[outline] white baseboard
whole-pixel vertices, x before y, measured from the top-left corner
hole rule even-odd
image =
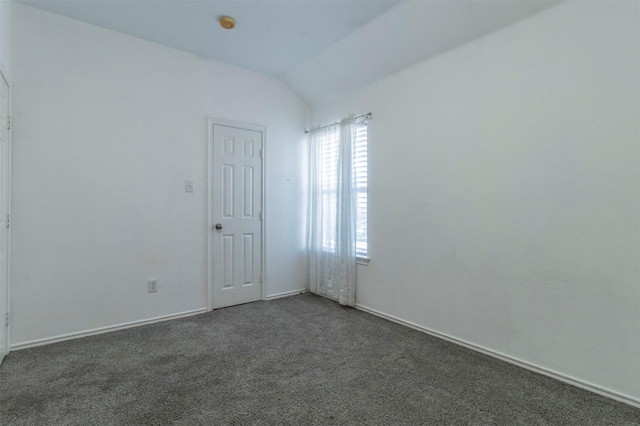
[[[309,291],[308,289],[298,289],[290,291],[275,294],[271,295],[268,295],[265,300],[272,300],[285,297],[301,294],[305,293]]]
[[[39,339],[16,343],[10,345],[10,350],[15,351],[54,343],[98,334],[150,324],[199,314],[208,312],[207,308],[200,309],[162,316],[149,319],[124,323],[112,326],[103,327],[77,332]],[[266,300],[271,300],[306,293],[308,289],[298,289],[296,290],[279,293],[267,296]]]
[[[518,366],[550,377],[555,379],[609,398],[640,408],[640,399],[599,386],[588,382],[517,358],[455,337],[433,330],[362,305],[356,304],[357,309],[388,320],[448,341],[502,360]]]
[[[156,317],[150,319],[134,321],[111,326],[102,327],[45,338],[32,340],[9,345],[12,352],[13,351],[39,346],[55,343],[68,340],[99,334],[156,323],[195,315],[207,312],[206,308],[199,309],[173,314]]]

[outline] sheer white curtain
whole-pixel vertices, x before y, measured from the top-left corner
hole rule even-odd
[[[352,146],[355,140],[356,128],[355,119],[351,117],[345,119],[339,124],[311,131],[310,152],[310,186],[308,232],[308,263],[310,291],[338,300],[340,304],[355,306],[356,278],[356,196],[355,175],[352,162]]]

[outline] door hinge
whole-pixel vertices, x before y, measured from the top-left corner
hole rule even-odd
[[[9,228],[10,224],[10,214],[7,214],[6,224],[6,228]]]
[[[263,219],[263,214],[261,211],[259,214],[259,220],[262,221]]]
[[[262,274],[260,274],[259,277],[259,283],[263,284],[261,283],[263,283]]]
[[[11,116],[8,116],[7,119],[7,129],[11,129]]]
[[[262,160],[263,158],[263,150],[261,150],[263,149],[259,150],[259,156]]]
[[[9,323],[9,314],[7,311],[5,318],[5,327],[8,327]]]

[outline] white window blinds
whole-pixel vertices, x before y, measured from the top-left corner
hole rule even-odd
[[[364,258],[368,258],[367,241],[367,199],[368,177],[367,134],[367,127],[366,123],[358,123],[356,129],[356,139],[353,148],[353,163],[355,176],[357,196],[357,213],[356,236],[356,253],[357,257]]]
[[[356,184],[357,203],[356,242],[356,257],[363,258],[368,258],[367,243],[367,189],[368,181],[367,134],[367,127],[365,123],[357,123],[356,128],[356,140],[352,147],[353,163],[353,171]],[[323,205],[327,206],[327,214],[323,219],[326,227],[336,226],[331,219],[335,216],[336,206],[337,169],[338,157],[338,143],[339,133],[327,134],[321,145],[321,167],[322,171],[320,182],[323,199]],[[323,241],[323,249],[330,252],[335,251],[335,241],[327,239]]]

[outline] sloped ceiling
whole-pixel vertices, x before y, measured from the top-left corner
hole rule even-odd
[[[202,56],[283,79],[311,106],[323,104],[341,95],[416,64],[539,12],[560,2],[541,0],[13,0],[37,8]],[[221,28],[217,20],[224,15],[233,16],[237,22],[236,28],[230,31]]]
[[[223,62],[276,77],[281,77],[287,72],[316,55],[399,2],[400,0],[157,0],[16,0],[15,2],[31,6],[67,17]],[[217,21],[226,14],[236,19],[236,27],[232,30],[223,30]]]
[[[403,1],[397,5],[303,64],[288,73],[283,79],[313,107],[333,100],[345,93],[364,86],[384,77],[400,71],[530,16],[559,3],[555,1]]]

